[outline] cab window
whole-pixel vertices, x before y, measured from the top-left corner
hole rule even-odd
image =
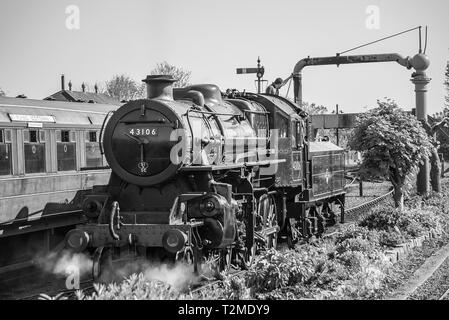
[[[263,114],[254,114],[253,117],[253,126],[256,130],[258,134],[259,137],[267,137],[268,135],[268,125],[267,116]]]
[[[276,117],[275,124],[275,129],[278,129],[279,138],[287,138],[289,135],[289,120],[281,115],[279,113]]]
[[[295,132],[296,140],[296,147],[298,148],[302,147],[303,141],[303,123],[300,121],[295,121],[295,125],[292,131],[293,132]]]
[[[25,173],[40,173],[46,171],[45,156],[45,150],[46,132],[43,130],[24,130],[24,145],[25,167]]]
[[[0,129],[0,175],[8,175],[12,174],[11,155],[11,130]]]
[[[75,131],[65,130],[56,130],[57,152],[57,163],[58,171],[67,171],[76,170],[76,148]]]

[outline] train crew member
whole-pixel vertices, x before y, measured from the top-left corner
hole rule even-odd
[[[266,88],[266,94],[277,95],[279,95],[279,89],[283,86],[284,86],[288,79],[285,81],[284,82],[282,78],[277,78],[271,85]]]

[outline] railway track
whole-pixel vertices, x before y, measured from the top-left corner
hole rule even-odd
[[[79,289],[59,289],[51,292],[43,293],[35,293],[31,295],[21,297],[17,300],[59,300],[66,299],[75,298],[75,294],[77,290],[81,290],[85,293],[90,293],[94,291],[93,280],[89,279],[81,282]]]
[[[345,210],[345,214],[349,214],[353,215],[360,212],[365,211],[370,208],[385,200],[387,198],[393,194],[393,189],[390,190],[390,191],[376,198],[366,202],[360,205],[353,207],[349,209]]]

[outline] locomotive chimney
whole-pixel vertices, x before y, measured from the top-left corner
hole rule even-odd
[[[147,85],[147,99],[154,99],[173,100],[173,83],[177,81],[170,75],[149,75],[143,80]]]
[[[65,76],[63,73],[61,76],[61,90],[64,91],[65,89]]]

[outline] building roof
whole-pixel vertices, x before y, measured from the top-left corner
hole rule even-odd
[[[100,93],[87,92],[66,90],[62,90],[55,93],[44,99],[45,100],[75,102],[95,103],[104,104],[121,105],[120,101],[107,95]]]

